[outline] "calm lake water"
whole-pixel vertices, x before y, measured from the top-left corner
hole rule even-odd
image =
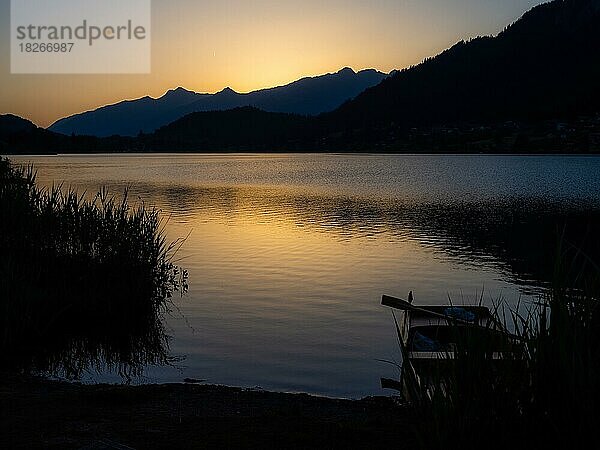
[[[117,195],[128,187],[131,200],[157,206],[168,220],[165,228],[170,239],[188,237],[176,258],[190,273],[190,293],[175,302],[176,308],[167,320],[173,354],[185,357],[178,368],[149,368],[141,382],[179,382],[188,376],[212,383],[344,397],[386,394],[379,388],[379,377],[397,377],[397,369],[378,360],[400,360],[391,312],[379,305],[382,293],[404,297],[413,289],[416,303],[431,304],[446,302],[449,295],[455,303],[475,303],[482,294],[486,305],[503,298],[510,305],[536,298],[549,280],[548,269],[557,230],[565,223],[580,237],[593,230],[585,223],[597,214],[600,203],[600,157],[534,156],[243,155],[160,155],[121,155],[12,157],[17,163],[35,163],[40,183],[47,186],[60,183],[91,194],[104,185]],[[89,381],[117,380],[109,375],[89,375]]]

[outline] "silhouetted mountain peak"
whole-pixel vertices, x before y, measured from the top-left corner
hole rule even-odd
[[[25,131],[29,131],[33,130],[38,127],[30,121],[22,118],[18,116],[11,114],[0,114],[0,136],[4,136],[9,135],[13,133]]]
[[[55,134],[51,132],[39,127],[30,121],[12,114],[0,114],[0,154],[9,153],[38,153],[41,146],[41,152],[47,152],[48,149],[43,147],[53,140]]]
[[[174,89],[169,90],[162,96],[165,97],[169,97],[190,95],[196,95],[196,92],[191,91],[184,88],[180,86]]]
[[[356,73],[352,68],[348,67],[345,67],[343,68],[337,72],[340,75],[356,75]]]
[[[188,104],[195,101],[203,95],[186,89],[182,87],[177,87],[176,89],[168,90],[163,96],[155,101],[162,103],[164,107],[172,107],[170,108],[179,107]]]
[[[227,87],[225,88],[219,92],[217,93],[220,95],[238,95],[238,93],[230,87]]]

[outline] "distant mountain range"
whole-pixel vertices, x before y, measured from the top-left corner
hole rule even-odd
[[[323,151],[447,152],[600,152],[600,19],[600,0],[555,0],[534,8],[495,37],[480,37],[467,42],[460,42],[439,55],[413,67],[386,76],[375,72],[381,80],[332,111],[310,116],[326,107],[299,110],[291,107],[302,103],[305,79],[281,88],[299,103],[283,102],[284,95],[272,96],[279,105],[245,101],[246,105],[225,111],[202,111],[188,114],[160,127],[156,131],[136,137],[105,139],[61,136],[53,133],[36,141],[42,150],[75,151]],[[197,102],[186,103],[187,91],[174,91],[162,98],[166,110],[182,112]],[[119,115],[121,121],[133,123],[139,128],[137,113]],[[352,77],[351,71],[344,70],[319,81]],[[223,91],[218,98],[237,98],[240,94]],[[215,109],[214,104],[202,97],[203,104],[208,110]],[[223,101],[219,103],[225,109],[237,105]],[[148,104],[159,100],[142,100]],[[8,144],[16,152],[16,144]]]
[[[203,94],[189,91],[182,88],[171,90],[159,98],[144,97],[136,100],[125,101],[61,119],[48,128],[52,131],[64,134],[88,135],[103,137],[115,135],[128,136],[137,136],[140,132],[149,133],[192,112],[225,110],[246,106],[251,106],[270,112],[292,113],[302,115],[315,115],[333,110],[346,101],[355,97],[366,89],[379,83],[388,75],[374,70],[362,70],[357,73],[348,67],[338,72],[314,77],[307,77],[283,86],[259,90],[244,94],[237,93],[230,88],[226,88],[215,94]]]

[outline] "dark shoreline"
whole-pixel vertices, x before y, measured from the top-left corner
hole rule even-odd
[[[359,400],[334,399],[301,394],[289,394],[222,386],[187,384],[175,384],[132,386],[110,385],[86,385],[33,378],[22,379],[5,375],[0,385],[1,436],[0,445],[5,448],[114,448],[113,443],[132,448],[384,448],[390,447],[413,448],[408,410],[395,399],[387,397],[369,397]]]
[[[489,121],[484,120],[452,121],[414,127],[389,124],[344,129],[344,131],[322,130],[316,125],[307,130],[296,124],[278,126],[279,121],[270,119],[271,116],[282,117],[284,122],[290,121],[292,116],[269,113],[251,108],[236,109],[211,113],[193,113],[173,123],[148,134],[140,133],[137,137],[116,135],[108,137],[60,134],[40,128],[23,119],[17,118],[27,130],[0,135],[0,153],[14,155],[26,154],[83,153],[91,154],[106,153],[163,153],[326,153],[344,151],[350,153],[411,154],[596,154],[600,154],[600,114],[558,116],[542,119]],[[218,120],[211,116],[232,115],[230,119]],[[299,116],[295,119],[302,124],[309,118]]]
[[[473,156],[492,157],[496,156],[529,157],[585,157],[596,158],[600,157],[600,152],[595,153],[583,152],[526,152],[518,153],[456,152],[422,152],[366,151],[287,151],[176,151],[170,152],[166,151],[150,152],[146,151],[108,152],[66,152],[38,153],[0,153],[0,157],[10,159],[16,157],[20,158],[31,157],[45,157],[52,156],[56,157],[75,156],[79,157],[86,156],[178,156],[191,156],[195,155],[202,156],[259,156],[282,155],[304,155],[327,156]]]

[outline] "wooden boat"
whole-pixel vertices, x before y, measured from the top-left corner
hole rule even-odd
[[[381,301],[383,305],[400,311],[399,318],[395,316],[399,341],[403,357],[400,380],[382,379],[382,387],[399,390],[409,402],[412,395],[409,388],[417,386],[421,392],[426,391],[435,380],[440,380],[439,372],[449,370],[457,356],[457,348],[464,352],[466,342],[482,343],[485,347],[486,358],[493,362],[503,360],[514,350],[516,336],[511,335],[494,317],[486,306],[459,306],[449,305],[417,306],[413,304],[413,296],[411,291],[408,301],[384,295]]]

